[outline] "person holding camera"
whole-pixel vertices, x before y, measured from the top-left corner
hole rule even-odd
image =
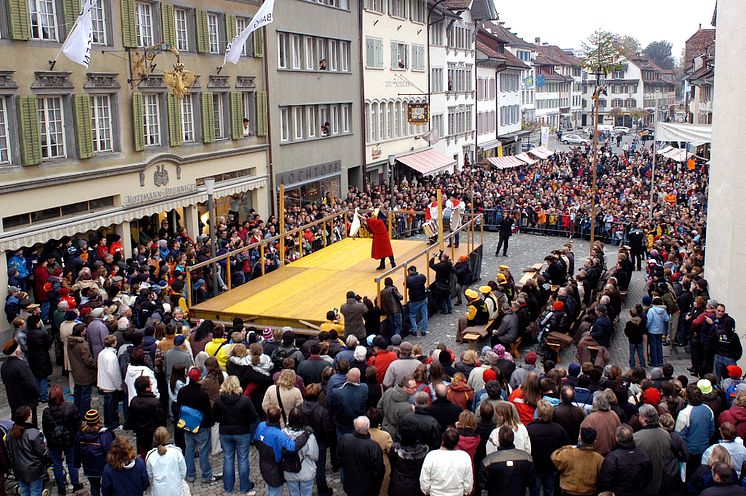
[[[366,337],[365,321],[363,316],[368,312],[368,307],[362,302],[362,298],[353,291],[348,291],[346,295],[346,302],[339,308],[344,318],[345,331],[347,336],[352,335],[356,336],[361,342],[365,341]]]

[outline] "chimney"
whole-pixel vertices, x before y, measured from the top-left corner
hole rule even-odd
[[[535,43],[536,45],[540,45],[541,44],[541,40],[540,37],[535,37]]]
[[[702,24],[700,22],[699,24],[699,28],[697,29],[701,30],[702,28],[701,29]]]

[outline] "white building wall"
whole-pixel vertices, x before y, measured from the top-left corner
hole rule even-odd
[[[498,105],[499,109],[498,116],[498,136],[519,131],[521,130],[521,98],[520,81],[521,71],[515,70],[506,70],[498,74],[499,85],[498,100]],[[503,75],[514,76],[518,78],[518,83],[517,87],[510,87],[505,85]]]
[[[477,100],[477,145],[481,148],[483,144],[497,140],[498,119],[497,106],[498,97],[496,74],[494,66],[485,67],[481,66],[477,70],[478,85],[483,81],[487,81],[482,90],[477,89],[477,94],[482,94],[483,98]]]
[[[741,0],[719,0],[717,7],[717,24],[715,84],[718,90],[714,96],[713,123],[707,228],[708,233],[705,266],[705,275],[710,285],[712,297],[726,305],[726,311],[735,319],[743,341],[743,326],[746,321],[746,307],[743,303],[743,296],[746,292],[746,280],[742,274],[743,261],[746,257],[746,220],[743,215],[746,205],[746,178],[741,151],[741,143],[746,131],[746,122],[743,118],[743,110],[746,106],[746,94],[743,90],[743,82],[746,77],[746,66],[742,63],[746,55],[746,13]],[[742,367],[746,362],[746,356],[740,360]]]

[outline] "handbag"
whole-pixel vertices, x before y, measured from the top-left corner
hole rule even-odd
[[[177,427],[194,434],[198,433],[204,416],[204,413],[198,410],[188,406],[182,405],[180,408],[179,419],[177,425]]]
[[[280,464],[281,468],[284,472],[297,473],[301,471],[301,461],[299,453],[296,451],[290,451],[282,447],[282,458]],[[280,393],[280,386],[276,384],[276,394],[283,421],[287,426],[287,420]]]

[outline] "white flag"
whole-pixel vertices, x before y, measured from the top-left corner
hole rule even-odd
[[[265,0],[249,24],[227,44],[224,60],[224,65],[229,62],[233,64],[237,64],[243,51],[245,45],[251,33],[260,28],[273,22],[273,16],[274,0]]]
[[[77,19],[71,32],[68,36],[63,47],[63,53],[71,60],[87,68],[89,67],[92,42],[92,23],[91,10],[95,5],[97,0],[85,0],[81,13]]]

